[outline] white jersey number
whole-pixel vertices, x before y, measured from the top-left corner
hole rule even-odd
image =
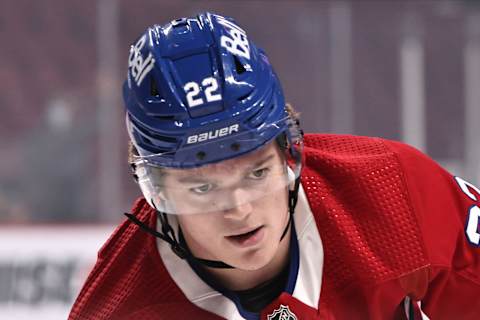
[[[186,93],[187,103],[190,108],[198,106],[204,104],[204,100],[200,95],[200,85],[195,82],[189,82],[184,85],[184,89]],[[216,92],[219,88],[217,80],[213,77],[208,77],[202,80],[201,84],[204,89],[205,97],[207,102],[220,101],[222,98],[221,94]]]
[[[466,234],[469,242],[477,246],[480,246],[480,235],[479,231],[480,213],[480,208],[478,205],[474,205],[469,209],[467,225],[466,226]],[[480,189],[474,185],[458,177],[455,177],[456,182],[457,182],[464,194],[474,201],[478,201],[477,197],[473,194],[469,188],[473,189],[480,195]]]

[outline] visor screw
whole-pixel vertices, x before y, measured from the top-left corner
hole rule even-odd
[[[232,143],[234,144],[230,144],[232,145],[230,146],[233,151],[238,151],[240,148],[240,144],[238,143]]]
[[[206,153],[202,151],[198,152],[196,155],[197,159],[202,160],[206,157]]]

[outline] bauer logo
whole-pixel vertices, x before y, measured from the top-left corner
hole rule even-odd
[[[137,85],[140,86],[143,80],[148,73],[152,70],[154,66],[155,60],[151,52],[149,54],[145,60],[141,52],[146,42],[146,35],[143,35],[137,42],[134,46],[131,46],[129,57],[129,67],[131,75]]]
[[[201,133],[196,135],[192,135],[187,138],[187,144],[192,144],[196,143],[210,140],[230,135],[235,132],[239,132],[239,125],[237,124],[233,124],[233,125],[210,131]]]

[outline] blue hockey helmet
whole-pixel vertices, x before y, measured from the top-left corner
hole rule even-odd
[[[238,157],[256,150],[282,135],[294,159],[295,164],[290,163],[295,177],[300,176],[300,159],[302,141],[300,130],[286,110],[284,97],[280,83],[265,53],[250,40],[243,29],[232,19],[207,12],[192,18],[177,19],[163,26],[153,25],[131,46],[128,64],[128,76],[123,87],[123,95],[126,107],[126,123],[129,136],[138,153],[137,167],[143,167],[139,174],[149,176],[152,167],[183,169],[195,168]],[[146,185],[150,184],[149,190],[154,190],[151,181],[141,186],[145,194]]]

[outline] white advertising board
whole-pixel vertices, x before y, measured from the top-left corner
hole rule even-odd
[[[96,260],[97,253],[114,229],[114,226],[76,226],[72,225],[38,226],[10,226],[2,225],[0,229],[0,319],[12,319],[21,320],[25,319],[52,320],[67,319],[72,304]]]

